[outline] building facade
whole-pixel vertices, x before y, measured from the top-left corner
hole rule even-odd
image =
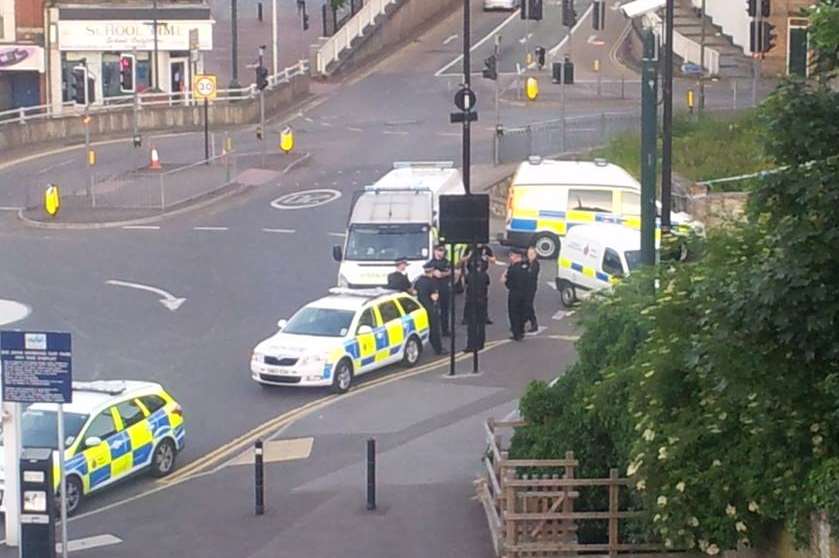
[[[0,0],[0,111],[21,107],[38,105],[46,102],[45,87],[45,67],[43,2],[39,0]]]
[[[790,75],[807,75],[810,56],[807,35],[808,20],[805,11],[809,7],[815,4],[815,0],[768,0],[770,9],[769,23],[774,26],[775,39],[773,48],[763,56],[761,63],[761,71],[764,76],[775,77]],[[725,0],[705,0],[706,12],[715,24],[721,27],[724,33],[732,38],[734,43],[742,49],[747,56],[753,54],[750,47],[750,26],[752,19],[747,13],[746,2]],[[694,7],[701,8],[702,0],[693,0]],[[761,0],[757,0],[757,4],[761,6]]]
[[[170,1],[151,4],[122,1],[82,3],[78,1],[71,3],[58,2],[45,9],[48,28],[47,45],[47,71],[49,78],[50,101],[56,111],[72,99],[74,72],[83,68],[88,80],[88,103],[100,104],[124,100],[126,96],[156,90],[173,93],[190,90],[191,76],[203,70],[203,53],[213,48],[213,21],[209,7],[205,3]],[[127,64],[126,59],[130,59],[128,88],[122,80],[123,63]]]

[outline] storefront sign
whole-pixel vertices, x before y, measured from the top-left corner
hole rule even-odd
[[[58,40],[60,51],[126,51],[133,50],[150,51],[154,49],[153,21],[149,20],[74,21],[67,20],[59,22],[59,35]],[[200,50],[212,50],[212,21],[184,21],[158,20],[158,49],[164,51],[188,51],[190,47],[190,29],[198,29],[198,46]]]
[[[30,45],[10,44],[0,44],[0,71],[33,71],[44,72],[44,51],[42,47]]]

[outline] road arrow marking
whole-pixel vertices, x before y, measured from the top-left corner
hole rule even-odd
[[[67,547],[67,551],[71,552],[118,544],[123,542],[121,538],[109,534],[99,535],[78,539],[68,541]],[[61,554],[62,548],[62,543],[56,543],[56,552]]]
[[[188,299],[184,298],[177,298],[167,291],[151,286],[135,283],[118,280],[107,280],[106,284],[143,290],[157,294],[164,297],[158,301],[171,311],[175,311]]]

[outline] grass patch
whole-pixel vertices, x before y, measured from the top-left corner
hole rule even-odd
[[[764,153],[762,147],[762,132],[754,111],[740,114],[733,118],[716,115],[706,115],[701,119],[688,115],[678,115],[673,120],[673,165],[675,173],[694,182],[710,180],[752,173],[768,169],[774,166]],[[602,157],[624,168],[636,177],[640,178],[640,130],[614,136],[605,147],[593,151],[593,156]],[[748,189],[748,180],[715,185],[714,191],[736,191]],[[661,142],[659,142],[659,176],[661,165]]]

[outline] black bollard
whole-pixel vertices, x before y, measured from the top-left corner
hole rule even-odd
[[[257,7],[258,17],[258,21],[261,22],[263,21],[263,6],[262,2],[258,2]]]
[[[375,473],[375,461],[376,457],[375,452],[375,439],[371,438],[367,440],[367,510],[376,510],[376,496]]]
[[[254,451],[255,475],[255,515],[264,515],[264,475],[263,452],[263,442],[260,440],[256,440]]]

